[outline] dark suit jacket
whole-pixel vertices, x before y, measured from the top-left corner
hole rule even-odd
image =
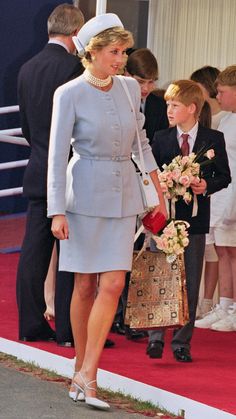
[[[151,145],[155,131],[164,129],[169,127],[169,124],[167,116],[167,108],[165,100],[153,93],[150,93],[146,99],[145,110],[144,115],[145,113],[145,122],[144,127],[146,130],[147,136],[149,139]]]
[[[223,133],[215,130],[203,127],[199,124],[196,140],[192,151],[197,154],[201,150],[214,149],[215,157],[213,161],[202,169],[201,177],[205,179],[207,183],[207,195],[197,195],[198,203],[198,211],[197,216],[192,217],[192,202],[188,206],[181,198],[176,204],[176,219],[180,219],[188,221],[190,224],[189,234],[201,234],[209,232],[210,210],[210,199],[209,195],[222,189],[227,187],[231,180],[230,172]],[[156,132],[153,139],[152,149],[157,163],[161,170],[164,163],[169,164],[175,156],[180,154],[179,144],[177,138],[177,131],[176,127]],[[201,158],[205,160],[206,156]]]
[[[79,59],[75,56],[67,52],[62,46],[55,44],[47,44],[41,52],[40,52],[21,67],[18,78],[18,100],[20,108],[21,123],[23,134],[31,146],[31,153],[28,165],[25,170],[23,186],[24,194],[31,199],[46,199],[47,183],[47,171],[48,149],[52,109],[53,95],[57,87],[78,76],[83,72],[83,67]]]

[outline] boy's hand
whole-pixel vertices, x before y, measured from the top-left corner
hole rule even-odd
[[[199,195],[197,194],[202,194],[206,192],[207,188],[207,184],[205,180],[204,179],[200,179],[200,181],[194,182],[192,182],[190,186],[191,186],[193,193]]]

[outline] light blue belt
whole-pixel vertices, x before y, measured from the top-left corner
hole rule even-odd
[[[94,156],[84,155],[77,153],[75,153],[79,158],[84,159],[100,161],[126,161],[131,159],[131,156],[112,156],[108,157]]]

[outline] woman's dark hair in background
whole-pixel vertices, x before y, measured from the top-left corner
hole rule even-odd
[[[217,92],[216,86],[215,85],[215,81],[220,71],[218,68],[207,65],[195,71],[191,74],[190,79],[203,85],[208,92],[210,97],[212,98],[216,98]]]

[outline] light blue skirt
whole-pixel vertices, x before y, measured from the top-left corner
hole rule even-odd
[[[130,271],[132,266],[132,260],[136,220],[136,216],[120,218],[107,218],[86,216],[67,212],[66,215],[69,226],[69,239],[60,242],[59,270],[63,271],[83,273],[95,273],[119,270]]]

